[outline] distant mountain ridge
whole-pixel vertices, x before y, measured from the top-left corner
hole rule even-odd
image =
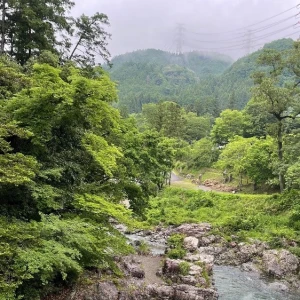
[[[222,110],[226,108],[231,108],[242,109],[247,103],[252,95],[250,90],[253,85],[251,75],[257,68],[256,61],[262,50],[259,50],[234,62],[229,57],[219,54],[213,53],[208,55],[198,52],[190,52],[182,54],[176,54],[154,49],[149,49],[145,50],[139,50],[114,57],[112,60],[113,67],[108,71],[113,79],[118,83],[119,95],[119,106],[127,108],[128,112],[140,112],[144,103],[155,103],[166,100],[178,102],[189,110],[197,112],[199,114],[208,114],[217,115]],[[281,39],[265,45],[264,48],[270,48],[282,51],[293,48],[293,39]]]
[[[216,53],[206,54],[200,52],[194,51],[181,54],[177,54],[154,49],[148,49],[146,50],[139,50],[114,57],[112,61],[113,66],[117,66],[119,67],[129,62],[153,64],[157,64],[162,66],[173,65],[177,65],[183,67],[188,68],[193,71],[199,76],[203,76],[207,72],[214,74],[222,73],[224,71],[234,62],[230,57],[220,54]]]

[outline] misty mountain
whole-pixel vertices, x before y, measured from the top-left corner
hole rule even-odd
[[[180,55],[166,52],[159,50],[149,49],[147,50],[141,50],[118,56],[112,59],[113,66],[109,71],[112,78],[118,83],[119,97],[119,106],[127,108],[128,112],[140,112],[143,104],[150,103],[155,103],[166,100],[177,102],[191,111],[197,112],[198,115],[209,114],[217,116],[220,111],[226,108],[239,109],[243,109],[251,97],[251,89],[253,82],[251,75],[257,68],[256,61],[262,49],[240,59],[233,63],[229,57],[223,55],[213,54],[208,55],[196,52],[185,53]],[[265,45],[264,48],[270,48],[280,50],[292,49],[293,39],[281,39]]]
[[[265,45],[264,48],[253,53],[238,60],[229,67],[222,75],[214,79],[217,80],[216,88],[214,92],[213,96],[217,97],[220,101],[221,109],[232,108],[243,109],[251,97],[251,92],[250,90],[253,85],[253,81],[251,78],[251,74],[256,71],[258,71],[257,60],[263,49],[273,49],[281,51],[292,49],[293,45],[293,39],[280,39]]]
[[[148,50],[142,50],[129,53],[115,57],[112,61],[113,66],[109,71],[113,80],[118,81],[119,97],[119,106],[126,106],[129,112],[140,112],[143,104],[165,100],[180,102],[179,95],[189,87],[197,85],[201,78],[205,78],[208,74],[215,75],[223,73],[232,63],[231,59],[223,55],[205,55],[195,52],[188,53],[179,55],[158,50],[150,49]]]
[[[131,62],[142,64],[155,64],[163,66],[173,65],[177,65],[194,71],[197,75],[201,77],[208,74],[217,74],[221,73],[229,67],[233,62],[231,58],[222,54],[214,53],[209,53],[205,54],[195,51],[190,52],[181,54],[177,54],[154,49],[149,49],[145,50],[140,50],[132,52],[117,56],[112,59],[112,63],[114,67],[112,70],[114,75],[115,69],[123,66]]]

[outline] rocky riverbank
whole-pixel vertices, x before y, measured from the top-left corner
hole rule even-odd
[[[161,300],[173,299],[180,300],[218,300],[218,294],[214,284],[213,271],[214,265],[226,265],[237,266],[245,271],[255,273],[259,276],[267,277],[273,282],[269,284],[273,289],[282,291],[295,290],[300,288],[299,272],[300,266],[298,258],[287,250],[270,249],[268,244],[260,241],[252,240],[248,243],[239,243],[233,236],[231,242],[227,241],[213,231],[210,224],[204,223],[200,224],[184,224],[178,227],[172,226],[166,228],[158,227],[151,231],[141,231],[134,234],[135,240],[145,241],[151,243],[159,244],[167,249],[166,241],[172,234],[183,234],[185,237],[183,241],[183,247],[187,252],[182,259],[168,259],[164,255],[156,256],[151,255],[145,256],[134,255],[115,259],[123,274],[121,278],[111,277],[109,273],[103,274],[92,284],[86,287],[73,291],[69,298],[63,298],[70,300],[150,300],[154,299]],[[119,230],[125,230],[120,225]],[[135,241],[133,244],[138,245]]]
[[[248,243],[238,241],[237,237],[233,236],[230,242],[229,242],[219,235],[215,234],[210,224],[203,223],[201,224],[184,224],[178,227],[158,228],[152,234],[150,240],[161,240],[175,233],[180,233],[185,235],[184,246],[188,251],[187,255],[183,259],[190,262],[202,261],[209,264],[237,266],[246,271],[255,272],[261,276],[267,277],[272,280],[274,286],[283,290],[296,290],[300,289],[300,265],[299,258],[287,250],[283,249],[271,249],[267,243],[262,241],[249,239]]]

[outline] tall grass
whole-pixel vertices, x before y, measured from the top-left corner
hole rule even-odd
[[[200,222],[206,222],[211,223],[218,232],[228,238],[233,234],[238,236],[242,240],[253,238],[267,241],[275,246],[281,247],[292,242],[300,242],[300,192],[288,192],[282,195],[262,195],[234,194],[215,192],[204,192],[200,190],[188,190],[175,187],[170,187],[161,192],[157,197],[151,199],[150,203],[150,207],[147,212],[148,221],[153,225],[161,223],[168,225],[178,225],[183,223]]]

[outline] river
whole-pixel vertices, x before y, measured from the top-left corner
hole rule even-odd
[[[257,274],[249,272],[241,271],[238,267],[222,266],[214,266],[214,275],[215,285],[218,291],[219,295],[219,300],[284,300],[300,300],[300,294],[296,295],[291,293],[276,291],[268,281],[260,278]]]
[[[259,277],[257,273],[242,271],[237,267],[225,266],[214,266],[213,273],[213,277],[215,282],[215,286],[219,294],[219,300],[292,300],[300,300],[300,294],[296,295],[291,293],[278,291],[272,286],[271,282]],[[164,253],[166,245],[164,240],[155,241],[149,236],[142,236],[138,234],[126,234],[126,237],[132,242],[143,240],[148,244],[151,250],[152,254],[157,255],[165,254]]]

